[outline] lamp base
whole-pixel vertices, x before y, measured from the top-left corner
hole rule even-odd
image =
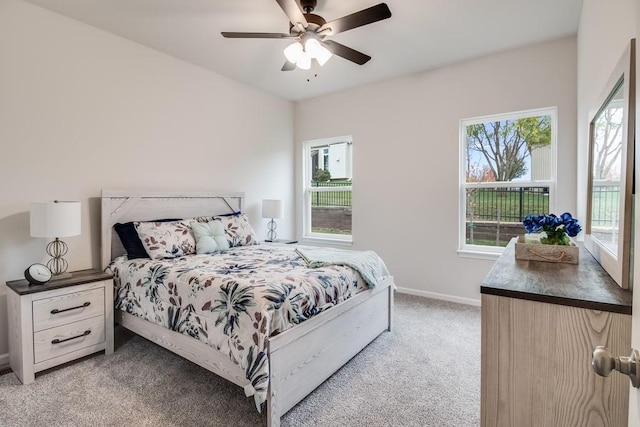
[[[67,261],[62,257],[67,254],[68,248],[66,243],[62,241],[58,238],[54,238],[56,239],[47,245],[46,250],[47,254],[52,257],[47,263],[47,266],[52,273],[54,277],[59,277],[67,272],[68,265]]]
[[[268,222],[267,227],[268,225],[267,241],[273,241],[277,240],[277,235],[276,231],[277,225],[273,218]]]

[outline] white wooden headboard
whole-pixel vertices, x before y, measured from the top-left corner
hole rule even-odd
[[[126,190],[103,190],[101,200],[101,264],[103,271],[115,257],[126,254],[119,238],[113,229],[113,224],[134,221],[146,221],[165,218],[188,218],[200,216],[210,216],[228,214],[234,212],[242,212],[244,207],[244,193],[238,192],[189,191],[183,192]]]

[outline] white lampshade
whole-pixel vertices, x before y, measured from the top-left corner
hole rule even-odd
[[[317,40],[313,38],[309,38],[305,43],[305,50],[311,58],[315,58],[321,66],[325,64],[331,57],[332,53],[327,49]]]
[[[262,217],[265,218],[276,219],[283,218],[284,211],[283,206],[282,200],[272,200],[266,199],[262,201]]]
[[[296,63],[303,52],[303,47],[301,43],[297,42],[295,42],[284,49],[284,54],[288,61],[294,63]]]
[[[30,212],[30,235],[33,237],[46,237],[50,238],[57,237],[61,237],[76,236],[81,234],[81,203],[78,201],[49,201],[47,202],[32,202]]]
[[[313,38],[309,38],[305,43],[304,50],[308,53],[311,58],[317,58],[317,56],[319,52],[322,47],[319,42],[319,41]]]
[[[308,53],[303,51],[300,55],[296,64],[299,68],[305,70],[309,70],[311,67],[311,57]]]
[[[316,53],[316,59],[321,66],[322,66],[332,57],[332,53],[322,45],[319,45],[317,50]]]

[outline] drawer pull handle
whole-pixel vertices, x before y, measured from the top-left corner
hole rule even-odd
[[[86,336],[90,334],[91,332],[91,330],[86,330],[81,334],[73,337],[62,339],[57,339],[57,338],[51,341],[51,344],[59,344],[68,341]]]
[[[87,307],[92,303],[88,302],[85,302],[85,303],[79,306],[63,309],[55,309],[51,310],[50,314],[57,314],[68,311],[83,308]]]

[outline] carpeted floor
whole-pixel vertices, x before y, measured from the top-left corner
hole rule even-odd
[[[480,418],[480,308],[401,294],[396,294],[393,331],[384,333],[282,418],[282,426],[478,426]],[[108,357],[99,354],[38,374],[35,383],[23,387],[13,373],[0,376],[0,426],[261,426],[267,419],[256,411],[252,398],[246,398],[242,389],[179,357],[139,337],[118,328],[116,352]]]

